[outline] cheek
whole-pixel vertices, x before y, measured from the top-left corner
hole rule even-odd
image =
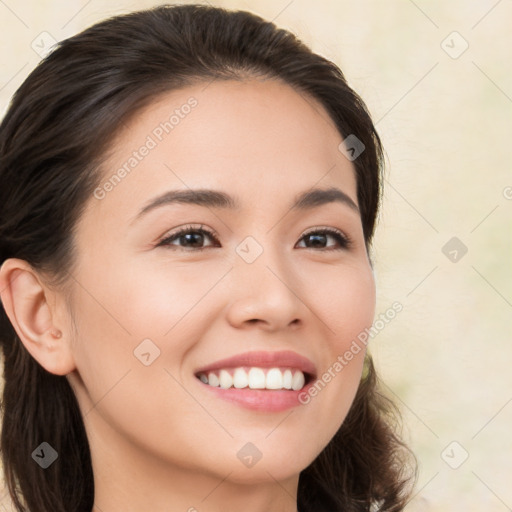
[[[330,351],[331,355],[326,371],[331,375],[343,375],[337,385],[344,388],[344,396],[354,396],[359,384],[366,350],[365,333],[371,326],[374,320],[376,295],[374,277],[369,267],[349,269],[338,287],[331,290],[331,303],[329,323],[335,334],[331,337]]]
[[[327,331],[330,349],[338,352],[345,349],[359,334],[372,325],[375,313],[376,294],[374,278],[369,266],[361,264],[340,268],[333,276],[332,272],[321,281],[319,279],[315,293],[315,304],[321,314]]]
[[[168,343],[187,321],[189,315],[195,315],[200,306],[201,301],[222,275],[222,268],[214,272],[198,264],[193,267],[162,261],[152,265],[146,261],[139,264],[118,259],[115,265],[108,265],[109,270],[99,272],[88,269],[78,278],[87,284],[87,290],[78,289],[76,309],[82,318],[87,319],[87,329],[101,330],[105,335],[126,339],[129,345],[146,338],[154,338]]]
[[[230,267],[226,269],[204,265],[199,262],[192,264],[182,264],[164,261],[160,261],[153,267],[143,263],[138,267],[131,264],[130,279],[123,279],[119,276],[116,283],[117,291],[111,300],[123,304],[121,315],[131,331],[139,337],[148,337],[152,335],[160,339],[165,338],[165,343],[172,343],[172,339],[184,330],[186,326],[200,325],[198,318],[202,309],[209,301],[207,295],[219,282],[222,276]],[[193,316],[197,322],[189,321]]]
[[[172,376],[181,382],[187,375],[188,353],[211,326],[211,317],[214,306],[208,294],[217,284],[222,287],[221,278],[227,271],[217,268],[213,271],[197,263],[193,272],[184,265],[144,265],[125,264],[119,257],[116,265],[109,265],[109,272],[82,272],[77,279],[82,283],[87,283],[87,290],[78,286],[74,302],[78,331],[74,352],[77,369],[83,381],[82,395],[85,407],[89,409],[88,403],[95,403],[101,400],[101,410],[108,404],[112,409],[112,417],[126,414],[116,406],[127,403],[145,390],[152,396],[152,390],[176,388],[174,397],[183,395]],[[152,400],[145,399],[136,406],[141,407],[149,414],[162,407],[152,405]],[[110,399],[103,399],[107,392]]]
[[[87,280],[84,273],[76,279],[88,283],[87,291],[78,286],[73,301],[77,331],[74,352],[77,367],[81,380],[79,387],[75,389],[88,424],[92,430],[103,433],[97,438],[109,439],[113,431],[119,432],[146,451],[172,453],[186,463],[186,454],[178,450],[169,436],[162,442],[166,432],[177,432],[183,434],[183,414],[177,415],[173,411],[197,411],[197,404],[178,382],[182,380],[181,372],[186,353],[200,334],[202,324],[195,315],[194,306],[211,286],[206,279],[194,281],[194,286],[187,286],[186,278],[180,279],[177,271],[164,280],[163,272],[153,279],[148,271],[143,275],[133,268],[130,274],[122,274],[120,266],[110,272]],[[145,366],[143,353],[149,353],[150,364]]]
[[[323,312],[322,318],[325,328],[325,340],[321,366],[315,384],[300,397],[302,403],[311,409],[309,417],[323,424],[321,435],[317,437],[320,449],[326,444],[342,424],[351,406],[360,382],[366,349],[366,344],[360,341],[362,333],[372,325],[375,312],[375,283],[370,267],[359,266],[341,268],[335,279],[325,280],[323,286],[318,288],[315,297],[318,310]]]
[[[80,283],[87,283],[87,288],[77,285],[73,302],[78,333],[75,345],[75,358],[78,369],[93,400],[98,398],[120,377],[131,368],[139,369],[142,365],[138,357],[149,351],[151,360],[156,357],[154,365],[170,369],[178,377],[187,352],[208,328],[206,307],[213,307],[206,296],[224,273],[221,268],[214,272],[199,264],[195,265],[193,274],[187,266],[167,265],[160,262],[156,265],[139,265],[118,258],[115,265],[111,264],[89,269],[83,268],[77,279]]]

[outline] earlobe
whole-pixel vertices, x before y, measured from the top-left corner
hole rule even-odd
[[[62,331],[59,325],[54,324],[59,321],[56,309],[55,293],[46,286],[38,274],[26,261],[14,258],[10,258],[4,262],[0,270],[0,285],[2,304],[18,336],[27,350],[38,363],[49,372],[58,375],[65,375],[76,369],[69,341]]]

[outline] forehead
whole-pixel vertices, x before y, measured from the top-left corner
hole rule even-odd
[[[115,208],[119,213],[144,202],[151,196],[169,189],[208,188],[228,190],[244,204],[257,201],[260,205],[281,200],[286,193],[292,196],[316,185],[323,187],[339,186],[357,203],[354,167],[337,148],[343,139],[325,110],[315,99],[278,80],[261,80],[253,79],[243,81],[214,81],[210,83],[201,83],[167,93],[131,118],[113,141],[110,154],[103,167],[103,179],[99,186],[110,184],[104,199],[95,205],[98,210]]]

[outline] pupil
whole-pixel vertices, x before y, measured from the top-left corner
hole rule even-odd
[[[312,234],[314,235],[309,235],[310,239],[312,239],[314,240],[313,244],[314,246],[318,246],[319,244],[318,242],[320,241],[320,245],[324,245],[326,235],[324,234]]]
[[[190,242],[194,245],[201,245],[202,237],[203,235],[199,233],[195,232],[193,233],[188,233],[184,235],[182,235],[182,237],[186,242]]]

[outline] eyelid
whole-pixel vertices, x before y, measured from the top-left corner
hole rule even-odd
[[[219,236],[216,231],[210,228],[205,228],[204,224],[196,225],[188,224],[186,225],[167,232],[161,237],[157,240],[156,246],[171,246],[171,244],[166,244],[165,242],[171,239],[174,239],[184,233],[193,232],[204,232],[209,236],[217,243],[219,243]],[[197,250],[207,249],[207,247],[196,249]]]
[[[326,227],[314,227],[307,230],[303,233],[302,237],[306,236],[312,233],[315,233],[324,231],[328,233],[335,233],[340,235],[348,241],[352,242],[351,238],[344,232],[338,228],[330,227],[324,226]]]
[[[342,241],[338,243],[342,246],[338,248],[328,248],[318,249],[321,251],[340,250],[344,249],[346,250],[351,248],[354,244],[353,239],[344,232],[337,228],[329,227],[315,227],[309,229],[305,232],[303,234],[299,240],[299,242],[309,235],[317,233],[330,235],[332,236],[341,238]]]

